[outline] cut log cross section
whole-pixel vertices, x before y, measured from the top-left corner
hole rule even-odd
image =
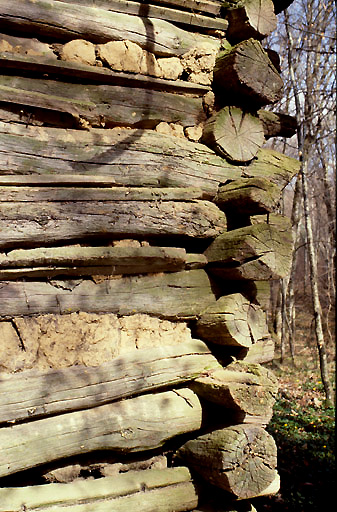
[[[227,16],[229,22],[229,26],[226,35],[229,41],[234,42],[238,42],[253,37],[258,40],[261,40],[267,36],[276,29],[277,23],[277,19],[274,10],[274,6],[272,0],[244,0],[244,3],[240,2],[238,6],[228,9]]]
[[[251,161],[257,154],[264,141],[264,133],[262,123],[257,117],[236,107],[227,106],[208,119],[205,126],[203,134],[203,142],[215,150],[215,152],[223,156],[230,161],[234,162],[243,163]]]

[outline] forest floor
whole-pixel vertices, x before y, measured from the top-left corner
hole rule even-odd
[[[336,485],[335,446],[335,407],[326,408],[324,391],[321,379],[316,345],[313,337],[307,335],[308,329],[303,322],[297,332],[295,350],[295,367],[289,355],[281,364],[276,350],[276,359],[269,366],[278,377],[280,385],[277,402],[274,408],[274,415],[267,429],[275,439],[278,449],[278,470],[281,480],[281,487],[279,493],[272,497],[256,499],[254,505],[258,512],[321,512],[329,509],[334,501]],[[330,378],[335,392],[335,342],[331,339],[327,346]]]

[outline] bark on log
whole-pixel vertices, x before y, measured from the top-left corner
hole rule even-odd
[[[27,487],[5,488],[0,489],[0,503],[1,509],[7,512],[16,512],[20,510],[32,512],[37,509],[43,512],[89,512],[95,510],[95,512],[126,512],[137,510],[144,512],[180,512],[193,509],[197,505],[198,497],[188,469],[184,467],[177,467],[158,470],[152,469],[140,471],[133,471],[126,474],[92,480],[78,481],[67,484],[52,484]]]
[[[226,38],[232,43],[237,43],[249,38],[253,38],[260,41],[270,34],[276,29],[277,23],[277,19],[274,10],[274,5],[272,0],[245,0],[227,9],[226,14],[229,24],[226,34]]]
[[[26,282],[11,282],[3,281],[0,286],[0,299],[2,304],[0,316],[10,318],[14,316],[50,313],[63,314],[80,311],[99,313],[111,312],[121,315],[129,315],[137,313],[143,313],[169,319],[194,319],[209,305],[215,300],[210,281],[205,271],[201,269],[150,276],[130,277],[107,280],[97,284],[88,280],[79,281],[69,286],[66,280],[50,283],[34,281]]]
[[[28,72],[35,75],[47,74],[53,77],[76,77],[77,80],[92,81],[103,84],[147,89],[179,94],[188,94],[194,96],[203,96],[211,89],[207,86],[179,80],[171,80],[144,75],[113,71],[107,68],[82,64],[77,62],[56,60],[56,54],[53,59],[49,55],[45,56],[20,55],[7,53],[0,53],[0,64],[5,69],[14,69]],[[49,124],[53,124],[51,120],[49,112]],[[21,40],[24,38],[17,38]]]
[[[263,106],[268,104],[277,102],[282,96],[283,83],[279,74],[259,42],[253,39],[249,39],[236,45],[229,51],[224,51],[218,56],[214,70],[214,84],[220,99],[227,104],[231,103],[252,108],[252,104],[259,106]]]
[[[267,425],[273,414],[273,406],[275,402],[278,389],[277,380],[271,371],[257,364],[248,364],[240,361],[236,361],[225,368],[218,368],[198,377],[190,384],[190,388],[199,396],[224,408],[235,411],[235,417],[239,419],[239,423],[258,423],[262,425]]]
[[[47,185],[74,186],[78,185],[109,186],[117,185],[143,187],[199,187],[204,193],[205,198],[214,198],[220,184],[241,177],[264,177],[282,188],[299,172],[300,162],[273,150],[261,149],[257,156],[249,166],[239,166],[230,164],[202,144],[195,143],[172,136],[164,135],[151,130],[95,129],[88,131],[69,130],[5,123],[0,123],[0,184],[34,186]]]
[[[276,227],[266,223],[261,223],[233,230],[218,236],[206,250],[205,254],[209,263],[209,271],[214,274],[226,279],[244,279],[265,281],[285,277],[290,270],[292,247],[292,236],[288,219],[284,218],[281,226]]]
[[[0,456],[0,477],[5,476],[49,462],[63,458],[99,450],[111,450],[121,453],[129,453],[150,450],[162,446],[168,439],[181,434],[198,430],[202,421],[202,409],[197,397],[190,389],[179,389],[179,391],[171,391],[155,394],[149,394],[90,409],[68,413],[0,429],[0,444],[2,448]]]
[[[201,98],[195,98],[159,91],[137,88],[128,88],[110,85],[98,85],[88,84],[84,87],[80,84],[33,78],[5,76],[0,76],[0,102],[19,104],[24,107],[32,107],[55,112],[65,113],[72,116],[85,126],[110,127],[115,125],[128,126],[154,127],[161,121],[180,123],[184,126],[194,126],[206,119]]]
[[[236,107],[228,106],[222,109],[207,120],[204,127],[202,140],[205,144],[214,149],[215,152],[224,157],[231,162],[240,163],[245,163],[251,161],[257,154],[265,139],[261,121],[255,116]]]
[[[219,365],[205,344],[197,340],[193,340],[188,343],[181,343],[175,346],[156,347],[128,353],[98,367],[73,366],[65,369],[40,371],[33,370],[15,374],[3,375],[0,382],[0,423],[7,422],[16,423],[26,419],[34,419],[61,413],[99,406],[111,402],[166,387],[177,385],[188,381],[214,368],[219,368]]]
[[[162,19],[180,25],[201,29],[226,30],[228,25],[227,20],[213,18],[199,14],[195,12],[192,13],[182,9],[178,10],[172,6],[168,7],[167,5],[164,7],[153,5],[157,2],[141,3],[136,1],[118,0],[59,0],[62,2],[89,7],[96,7],[107,11],[123,13],[147,18]]]
[[[248,499],[277,492],[279,487],[279,478],[276,471],[276,446],[272,437],[261,427],[244,424],[213,431],[188,441],[178,451],[178,456],[203,477],[211,483],[229,492],[240,499]]]
[[[296,118],[285,114],[272,112],[260,109],[257,113],[260,120],[261,120],[264,132],[264,136],[268,139],[271,137],[281,137],[290,138],[296,134],[297,126]]]
[[[252,303],[239,293],[233,294],[221,297],[202,312],[195,325],[195,335],[203,339],[217,344],[243,347],[248,348],[261,340],[270,339],[265,313],[260,307]]]
[[[182,55],[205,40],[218,46],[219,42],[201,35],[194,34],[177,27],[166,21],[144,17],[110,12],[100,9],[78,5],[73,5],[59,1],[41,0],[34,2],[28,2],[25,6],[25,17],[22,16],[22,0],[0,0],[0,30],[20,32],[66,41],[79,38],[88,40],[94,43],[103,43],[113,40],[129,40],[138,44],[145,49],[162,56]]]
[[[97,238],[101,240],[127,238],[169,237],[205,239],[213,238],[226,230],[226,221],[225,214],[209,201],[180,202],[172,201],[76,201],[38,201],[38,191],[34,201],[25,202],[15,201],[0,202],[0,228],[2,235],[0,247],[9,248],[26,246],[33,247],[67,241]]]

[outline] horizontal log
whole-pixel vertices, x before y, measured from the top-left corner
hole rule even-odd
[[[272,63],[268,55],[263,49],[260,42],[251,38],[235,45],[230,51],[224,51],[219,54],[214,70],[214,85],[219,96],[227,104],[231,102],[238,105],[247,107],[251,109],[253,105],[260,106],[275,103],[281,98],[282,94],[283,82],[278,72]]]
[[[87,512],[94,510],[98,512],[126,512],[139,509],[143,512],[151,512],[155,510],[159,512],[181,512],[192,509],[197,505],[198,499],[197,491],[187,468],[183,467],[162,469],[151,469],[91,480],[81,480],[66,484],[54,484],[5,488],[0,489],[0,502],[2,509],[8,512],[16,512],[20,510],[32,512],[37,509],[43,512]]]
[[[183,270],[187,260],[189,261],[191,256],[186,254],[186,250],[181,248],[161,247],[149,247],[145,246],[139,247],[128,246],[120,247],[91,247],[68,246],[59,248],[55,247],[31,249],[26,250],[20,249],[7,252],[6,254],[0,252],[0,269],[5,269],[25,267],[45,267],[61,265],[65,267],[79,266],[94,267],[109,267],[111,273],[119,274],[136,274],[147,273],[151,268],[151,272],[174,271]]]
[[[2,235],[0,246],[4,248],[8,248],[54,244],[55,242],[97,238],[119,238],[177,237],[187,237],[199,239],[213,238],[226,229],[226,221],[224,213],[209,201],[178,202],[174,201],[84,201],[37,201],[40,194],[36,193],[36,200],[27,202],[15,201],[0,202],[0,228]],[[70,198],[72,191],[68,191]]]
[[[226,18],[228,19],[229,23],[228,29],[226,33],[226,38],[232,43],[236,43],[251,38],[261,40],[272,33],[276,29],[277,23],[277,19],[274,10],[274,5],[272,0],[245,0],[242,2],[238,2],[226,10]]]
[[[240,499],[246,499],[277,492],[279,487],[279,480],[276,470],[276,446],[272,437],[261,427],[246,424],[242,424],[213,431],[186,442],[178,451],[179,457],[204,478],[211,483],[229,492]]]
[[[217,344],[243,347],[248,349],[254,344],[262,340],[271,338],[268,330],[266,314],[259,306],[249,301],[240,293],[233,294],[220,297],[216,302],[210,305],[200,315],[195,325],[195,335],[203,339]]]
[[[236,355],[237,359],[244,361],[246,363],[261,364],[273,361],[275,354],[275,344],[272,338],[260,340],[252,345],[251,347],[241,349]]]
[[[297,130],[297,123],[296,119],[292,116],[285,114],[272,112],[261,109],[256,113],[261,121],[266,139],[268,139],[275,136],[289,138],[295,135]]]
[[[219,184],[241,177],[263,177],[283,188],[299,170],[300,162],[273,150],[261,149],[251,164],[247,166],[232,165],[204,145],[192,142],[172,136],[161,134],[151,130],[93,129],[89,131],[67,130],[7,123],[0,123],[0,150],[4,156],[0,162],[0,184],[36,186],[55,185],[73,186],[87,184],[102,186],[116,185],[146,187],[199,187],[207,198],[213,198],[216,194]]]
[[[202,420],[202,409],[197,397],[190,389],[181,389],[177,391],[170,391],[154,394],[149,394],[81,411],[72,412],[0,429],[0,444],[2,448],[0,456],[0,477],[10,475],[14,473],[63,458],[99,450],[110,450],[121,453],[129,453],[150,450],[162,446],[168,439],[181,434],[198,430]]]
[[[56,54],[53,58],[46,56],[19,55],[16,53],[0,52],[0,64],[3,69],[27,71],[31,74],[47,74],[53,77],[76,77],[77,80],[88,81],[92,81],[102,84],[106,84],[151,90],[163,91],[180,94],[188,94],[194,96],[204,96],[210,89],[209,87],[180,80],[170,80],[145,75],[114,71],[107,68],[83,64],[78,62],[57,60]],[[21,40],[24,38],[17,38]]]
[[[184,126],[195,126],[205,119],[201,98],[194,98],[160,91],[137,88],[126,88],[121,86],[88,84],[84,87],[80,84],[33,78],[6,76],[0,76],[0,101],[30,107],[37,107],[44,110],[69,114],[83,123],[98,127],[104,126],[109,127],[116,125],[153,127],[161,121],[180,123]]]
[[[265,141],[263,132],[262,123],[258,117],[246,112],[239,108],[231,106],[227,106],[214,114],[206,121],[203,132],[202,141],[207,145],[214,149],[214,151],[232,162],[239,163],[245,163],[250,161],[257,155],[258,151]]]
[[[188,469],[184,467],[177,468],[153,469],[129,472],[125,474],[85,481],[81,480],[67,484],[53,484],[11,488],[1,488],[0,493],[0,504],[9,512],[15,512],[23,507],[28,511],[38,510],[66,511],[77,512],[95,510],[99,512],[107,512],[112,509],[117,512],[124,512],[137,509],[141,503],[141,510],[145,512],[156,510],[163,512],[169,512],[189,510],[194,507],[198,500],[195,486],[191,480],[191,476]]]
[[[107,280],[97,284],[89,280],[78,281],[72,289],[67,289],[67,282],[62,280],[60,284],[34,281],[28,282],[11,282],[3,281],[0,285],[0,298],[2,305],[0,316],[10,318],[15,316],[51,313],[62,314],[80,311],[96,313],[115,313],[119,315],[129,315],[137,313],[143,313],[169,319],[194,319],[210,304],[215,300],[210,281],[205,271],[199,269],[151,276],[129,277]]]
[[[156,4],[163,5],[170,7],[174,7],[180,9],[189,9],[193,12],[203,12],[215,15],[220,15],[221,3],[223,3],[219,0],[152,0],[151,3]]]
[[[224,408],[235,411],[236,418],[240,418],[240,423],[253,422],[260,422],[260,424],[267,425],[273,414],[273,406],[275,402],[278,389],[277,380],[271,371],[257,364],[251,365],[241,361],[237,361],[224,368],[219,368],[212,370],[206,374],[196,378],[190,385],[191,389],[199,396]]]
[[[0,0],[0,29],[15,31],[41,37],[51,37],[59,40],[66,41],[79,38],[88,40],[94,43],[103,43],[113,40],[129,40],[156,54],[166,56],[181,55],[206,40],[218,46],[219,42],[214,39],[188,32],[164,20],[155,19],[144,16],[132,16],[127,14],[112,12],[97,8],[71,4],[58,1],[46,0],[38,0],[34,2],[29,2],[25,7],[25,17],[22,16],[22,2],[18,0]]]
[[[209,263],[209,270],[213,273],[227,279],[271,280],[285,277],[290,270],[292,249],[292,237],[289,219],[282,217],[281,223],[276,227],[266,223],[261,223],[233,230],[218,236],[206,250],[205,254]]]
[[[114,12],[129,14],[146,18],[162,19],[180,25],[191,27],[195,29],[203,29],[226,30],[228,25],[228,21],[223,19],[218,19],[206,16],[196,13],[192,13],[185,10],[173,8],[173,5],[168,6],[152,5],[156,2],[146,3],[146,4],[134,1],[120,0],[59,0],[69,4],[84,5],[88,7],[94,7]]]
[[[171,346],[157,347],[134,351],[118,357],[108,363],[95,367],[74,366],[64,369],[40,371],[34,370],[2,376],[0,384],[0,422],[10,422],[15,423],[27,419],[31,420],[59,413],[100,406],[100,405],[161,388],[177,385],[189,381],[213,368],[218,368],[219,365],[205,344],[195,339],[190,342]]]

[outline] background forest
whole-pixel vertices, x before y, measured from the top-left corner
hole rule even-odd
[[[265,510],[321,511],[331,501],[335,475],[334,437],[335,351],[335,258],[336,138],[335,106],[336,68],[336,10],[333,0],[295,0],[288,9],[278,14],[278,28],[269,40],[269,46],[280,55],[285,91],[282,101],[271,109],[297,117],[298,133],[292,138],[270,142],[270,146],[301,160],[301,173],[284,191],[280,211],[291,217],[295,244],[291,273],[286,279],[273,283],[271,291],[271,306],[269,321],[275,335],[277,348],[276,357],[272,365],[280,380],[279,398],[274,417],[269,429],[277,441],[279,452],[279,469],[281,477],[281,492],[275,497],[263,500],[258,506]]]

